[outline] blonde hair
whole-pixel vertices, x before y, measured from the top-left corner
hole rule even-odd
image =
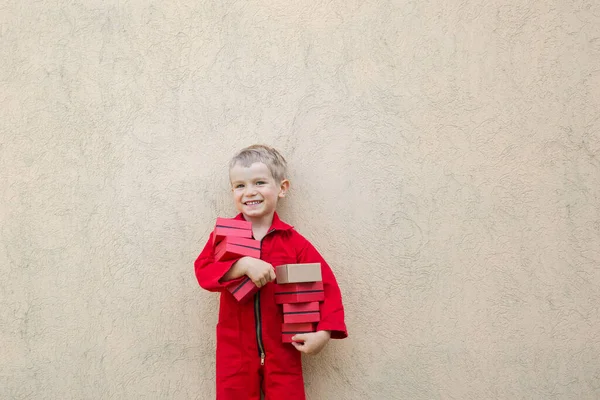
[[[235,165],[239,164],[244,167],[249,167],[256,162],[262,162],[267,166],[276,182],[279,183],[287,178],[287,163],[284,157],[274,148],[266,145],[256,144],[247,147],[239,151],[231,160],[229,164],[229,169],[233,168]]]

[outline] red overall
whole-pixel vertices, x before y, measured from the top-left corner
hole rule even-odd
[[[195,263],[195,272],[200,286],[208,291],[221,291],[219,317],[216,329],[217,340],[216,359],[216,387],[218,400],[233,400],[260,399],[260,390],[264,392],[266,400],[305,400],[301,361],[301,353],[288,343],[282,343],[281,328],[283,319],[281,307],[274,302],[274,283],[268,283],[251,299],[243,303],[238,303],[219,281],[237,260],[215,262],[212,234]],[[341,293],[333,273],[328,265],[312,244],[289,225],[280,220],[275,212],[271,228],[261,242],[261,259],[275,266],[290,263],[321,263],[325,297],[320,307],[321,319],[316,330],[330,330],[332,338],[341,339],[347,337]],[[235,219],[244,220],[240,213]]]

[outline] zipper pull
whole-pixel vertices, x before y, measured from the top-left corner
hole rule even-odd
[[[264,366],[265,358],[265,354],[263,353],[261,353],[261,366]]]

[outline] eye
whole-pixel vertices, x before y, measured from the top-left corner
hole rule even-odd
[[[257,181],[256,184],[259,185],[263,185],[267,183],[263,181],[262,181]]]
[[[242,184],[237,184],[233,187],[236,189],[242,188],[245,186]]]

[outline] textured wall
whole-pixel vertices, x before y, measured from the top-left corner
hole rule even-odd
[[[600,4],[596,0],[534,1],[228,1],[5,1],[0,1],[0,358],[0,399],[213,399],[214,329],[218,297],[197,287],[192,267],[217,215],[232,215],[225,165],[235,150],[258,141],[273,144],[287,154],[294,189],[281,214],[314,242],[334,268],[344,295],[350,339],[332,342],[320,356],[304,359],[309,399],[598,399],[600,395]]]

